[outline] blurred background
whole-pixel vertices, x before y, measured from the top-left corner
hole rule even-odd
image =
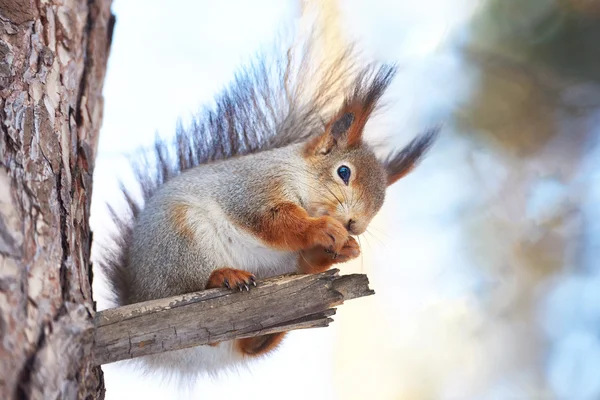
[[[95,240],[101,241],[110,227],[106,204],[118,198],[118,179],[129,180],[127,156],[152,143],[156,131],[163,137],[173,135],[178,117],[185,121],[231,79],[236,67],[263,46],[269,45],[281,30],[300,26],[317,10],[317,21],[328,33],[324,49],[357,40],[366,60],[397,62],[401,69],[386,100],[389,107],[367,126],[370,139],[385,138],[386,147],[401,146],[432,123],[445,122],[443,134],[423,165],[389,191],[385,206],[361,241],[363,257],[342,266],[342,273],[366,272],[377,295],[343,304],[330,328],[291,333],[281,350],[244,372],[200,379],[192,387],[184,389],[121,363],[104,366],[108,399],[214,399],[232,395],[248,399],[578,399],[600,399],[600,161],[598,139],[600,116],[600,2],[592,0],[253,0],[190,1],[116,0],[113,8],[117,21],[105,88],[105,113],[97,158],[91,220]],[[108,307],[108,293],[100,271],[95,271],[94,292],[100,309]]]

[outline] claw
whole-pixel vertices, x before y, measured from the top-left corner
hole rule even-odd
[[[229,283],[228,279],[225,278],[223,282],[226,288],[230,289],[231,288]]]
[[[255,281],[252,281],[252,284],[255,288],[257,285]]]
[[[249,292],[249,288],[248,285],[244,285],[244,286],[247,292],[248,290]]]

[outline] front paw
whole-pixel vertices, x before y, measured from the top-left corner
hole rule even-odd
[[[301,273],[313,274],[325,271],[333,265],[345,262],[360,256],[360,248],[357,242],[353,237],[349,237],[340,251],[340,253],[336,255],[329,252],[321,246],[319,246],[301,252],[298,266]]]
[[[344,245],[340,251],[335,258],[335,263],[341,263],[357,258],[361,253],[360,247],[358,243],[354,237],[348,237],[348,238]]]
[[[328,251],[335,255],[339,254],[348,238],[348,232],[342,224],[333,218],[328,216],[325,216],[315,219],[308,233],[307,238],[308,242],[306,247],[311,248],[319,246],[323,247]]]

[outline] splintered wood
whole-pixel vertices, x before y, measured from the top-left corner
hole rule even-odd
[[[235,339],[291,330],[328,326],[337,306],[348,300],[375,294],[369,287],[367,275],[357,274],[339,276],[336,268],[317,275],[285,275],[261,281],[248,292],[238,292],[225,289],[215,289],[125,306],[98,312],[95,318],[95,334],[94,357],[98,365],[169,351]]]

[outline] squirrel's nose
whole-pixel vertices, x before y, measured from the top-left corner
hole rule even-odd
[[[354,224],[355,224],[355,221],[353,219],[349,219],[346,225],[347,230],[350,232],[352,232]]]

